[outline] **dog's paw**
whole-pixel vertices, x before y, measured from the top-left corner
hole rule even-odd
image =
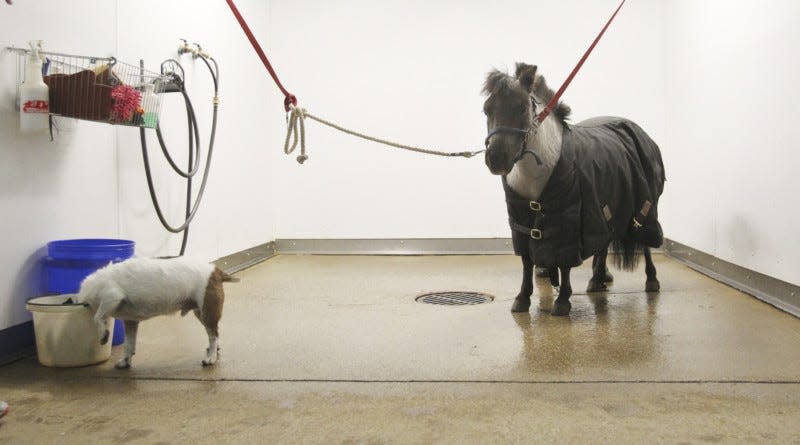
[[[128,369],[131,367],[130,358],[127,358],[127,357],[120,360],[115,363],[115,368],[118,369]]]
[[[215,365],[219,359],[221,355],[220,353],[222,349],[218,348],[217,347],[216,353],[213,354],[209,353],[209,349],[207,347],[207,355],[206,357],[202,362],[203,367],[206,367]]]
[[[101,345],[105,345],[109,341],[109,337],[110,335],[109,330],[106,329],[101,339],[100,338],[100,343]]]

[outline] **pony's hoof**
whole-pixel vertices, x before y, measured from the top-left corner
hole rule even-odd
[[[551,312],[551,315],[556,316],[565,316],[569,315],[571,308],[571,304],[568,302],[559,303],[561,302],[556,301]]]
[[[115,363],[115,368],[121,370],[125,369],[129,369],[131,366],[130,361],[131,360],[127,358],[123,358]]]
[[[652,279],[654,280],[648,280],[647,279],[645,288],[646,292],[659,292],[660,290],[660,284],[658,280],[656,279]]]
[[[523,299],[525,300],[519,298],[515,299],[511,309],[512,313],[524,312],[528,312],[531,304],[530,299]]]
[[[589,281],[586,292],[604,292],[608,290],[608,287],[606,286],[606,282],[597,280],[593,278]]]
[[[216,360],[209,359],[206,359],[202,360],[202,366],[205,367],[213,366],[216,362]]]

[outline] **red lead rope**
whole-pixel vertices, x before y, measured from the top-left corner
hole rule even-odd
[[[556,93],[548,103],[543,111],[538,115],[536,119],[540,123],[546,118],[557,104],[560,98],[594,48],[609,26],[625,2],[625,0],[623,0],[620,4],[591,45],[584,54],[578,63]]]
[[[226,0],[230,8],[253,47],[278,87],[285,96],[284,105],[287,112],[290,110],[290,105],[297,105],[297,98],[286,90],[278,78],[266,55],[242,16],[234,4],[232,0]]]
[[[234,4],[232,0],[226,0],[227,3],[256,52],[278,87],[285,96],[284,105],[287,112],[290,110],[290,105],[297,105],[297,98],[285,89],[278,78],[266,55],[245,21]],[[557,104],[560,98],[601,38],[625,2],[625,0],[622,0],[617,8],[583,56],[559,89],[536,119],[540,123],[546,118]]]

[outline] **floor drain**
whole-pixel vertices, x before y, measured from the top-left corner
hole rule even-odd
[[[425,294],[416,298],[416,301],[421,303],[441,305],[473,305],[487,303],[493,301],[493,297],[486,294],[474,292],[469,292],[450,291],[446,292],[438,292]]]

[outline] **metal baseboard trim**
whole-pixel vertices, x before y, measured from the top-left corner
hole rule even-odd
[[[404,238],[402,239],[279,239],[275,241],[278,254],[285,255],[417,255],[508,255],[514,253],[511,238]],[[652,249],[653,253],[661,253],[661,249]],[[608,252],[614,254],[613,248]]]
[[[279,254],[296,255],[502,255],[513,254],[511,238],[421,238],[417,239],[279,239],[220,258],[213,262],[224,271],[232,274],[269,259]],[[755,297],[781,310],[800,318],[800,286],[795,285],[742,267],[666,238],[661,252],[714,279]]]
[[[502,255],[513,254],[513,248],[510,238],[427,238],[423,239],[279,239],[275,241],[278,254],[294,254],[301,255],[305,254],[322,255]]]
[[[277,255],[276,242],[272,241],[220,258],[212,263],[228,274],[232,274],[253,266],[269,259]]]
[[[775,307],[800,318],[800,286],[795,285],[745,268],[723,260],[675,241],[666,238],[663,249],[666,254],[685,264],[691,268],[714,279],[755,297]]]

